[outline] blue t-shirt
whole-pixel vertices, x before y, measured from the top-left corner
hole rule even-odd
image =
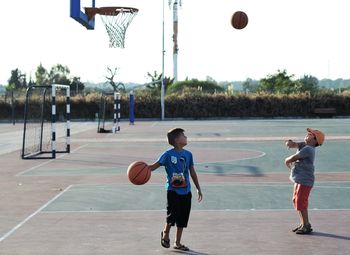
[[[291,171],[290,180],[296,183],[313,187],[315,178],[314,174],[315,168],[314,170],[315,148],[315,147],[307,145],[303,142],[299,143],[298,144],[298,150],[297,154],[299,155],[300,159],[296,161]]]
[[[164,166],[167,174],[166,187],[167,191],[171,190],[176,191],[179,195],[183,195],[188,194],[191,190],[189,171],[190,166],[193,166],[193,157],[191,152],[184,149],[177,151],[173,148],[166,150],[159,158],[158,161],[161,166]],[[171,180],[174,173],[179,174],[183,173],[186,183],[186,187],[175,187],[171,184]]]

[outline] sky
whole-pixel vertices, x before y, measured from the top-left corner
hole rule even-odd
[[[188,78],[204,79],[210,77],[217,81],[242,81],[249,78],[258,80],[274,74],[279,70],[286,70],[288,75],[294,75],[296,79],[308,74],[321,79],[350,78],[350,40],[349,34],[350,19],[347,0],[183,0],[178,12],[178,81]],[[72,76],[80,77],[82,81],[96,82],[105,82],[108,75],[107,67],[118,69],[115,81],[142,83],[148,82],[147,73],[162,72],[162,48],[163,0],[96,0],[96,7],[111,6],[123,6],[139,8],[139,12],[130,25],[126,33],[125,49],[109,48],[108,37],[100,17],[96,17],[95,30],[88,30],[69,16],[70,0],[2,0],[2,11],[0,17],[0,84],[6,85],[12,70],[18,68],[25,75],[34,77],[36,69],[41,63],[48,70],[57,63],[68,67]],[[173,16],[172,10],[168,5],[168,0],[164,0],[164,74],[173,78],[173,56],[172,52]],[[238,10],[246,12],[249,18],[248,26],[241,30],[234,29],[230,23],[232,14]],[[91,0],[81,0],[83,6],[88,5]]]

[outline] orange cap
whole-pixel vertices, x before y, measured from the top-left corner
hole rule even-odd
[[[313,134],[314,135],[315,135],[316,140],[318,144],[318,145],[322,145],[325,139],[325,137],[324,133],[318,130],[310,128],[307,128],[307,131]]]

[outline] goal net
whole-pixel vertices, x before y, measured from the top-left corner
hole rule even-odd
[[[98,127],[97,132],[100,133],[115,133],[120,130],[120,93],[116,92],[107,93],[107,92],[101,95],[98,118]]]
[[[21,155],[23,159],[48,158],[56,158],[56,153],[70,153],[70,87],[67,85],[54,84],[50,86],[32,86],[27,89],[24,116],[23,142]]]

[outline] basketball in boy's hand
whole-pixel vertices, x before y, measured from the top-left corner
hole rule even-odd
[[[231,20],[231,25],[236,29],[242,29],[246,27],[248,23],[248,17],[246,13],[242,11],[237,11],[232,15]]]
[[[142,185],[148,182],[151,176],[151,172],[148,166],[145,162],[139,161],[135,161],[129,165],[127,172],[128,177],[130,181],[131,182],[136,185]]]

